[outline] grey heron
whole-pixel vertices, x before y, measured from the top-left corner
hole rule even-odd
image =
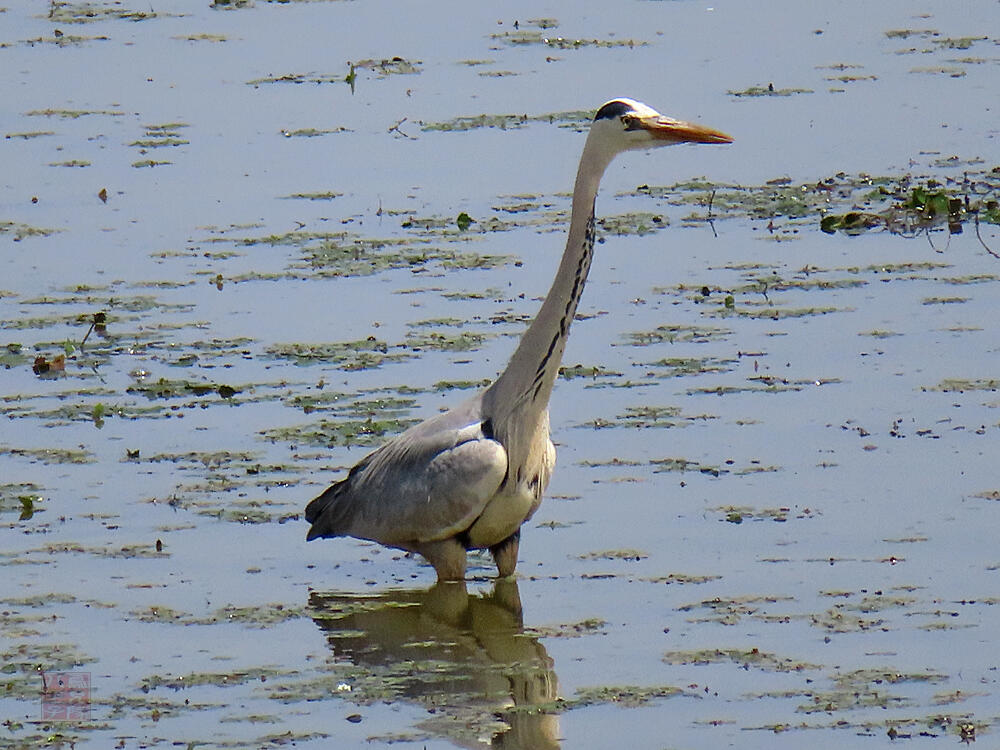
[[[555,449],[549,437],[548,404],[577,306],[591,265],[595,236],[595,201],[601,177],[614,157],[621,152],[686,142],[716,144],[731,143],[731,136],[707,127],[666,117],[641,102],[622,97],[605,103],[596,113],[584,146],[574,186],[570,224],[565,250],[550,290],[505,369],[490,386],[458,406],[411,427],[361,459],[347,475],[309,503],[304,517],[312,524],[306,540],[346,535],[421,554],[435,568],[439,581],[465,579],[468,549],[489,549],[501,578],[512,575],[516,567],[521,527],[538,509],[555,463]]]

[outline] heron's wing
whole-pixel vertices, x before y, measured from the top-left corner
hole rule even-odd
[[[395,546],[443,539],[465,530],[480,514],[502,484],[507,471],[507,455],[502,445],[493,438],[481,415],[481,399],[477,396],[454,409],[414,426],[368,455],[342,480],[311,502],[306,510],[306,518],[313,524],[308,537],[352,535]]]

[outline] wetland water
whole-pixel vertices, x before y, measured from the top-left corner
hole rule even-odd
[[[997,106],[1000,10],[996,3],[728,3],[668,2],[514,4],[498,12],[469,3],[258,2],[0,3],[0,747],[467,747],[636,748],[952,746],[959,741],[994,747],[1000,723],[1000,470],[1000,235]],[[462,398],[502,368],[557,266],[586,119],[604,100],[623,94],[733,134],[734,145],[625,155],[610,168],[598,201],[600,244],[550,408],[558,461],[545,503],[523,532],[518,581],[493,585],[489,560],[472,558],[468,586],[433,587],[433,569],[400,553],[353,540],[304,544],[303,504],[384,438]],[[65,692],[48,677],[70,673],[85,713],[66,722]]]

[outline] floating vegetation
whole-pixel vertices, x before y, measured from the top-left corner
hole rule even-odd
[[[200,41],[213,42],[215,43],[228,41],[230,39],[225,35],[221,34],[199,33],[191,33],[193,34],[181,35],[177,35],[171,38],[183,41],[189,41],[193,42]]]
[[[252,86],[287,83],[296,84],[313,83],[311,84],[348,83],[354,91],[357,77],[357,70],[362,69],[370,71],[379,79],[387,78],[392,75],[411,75],[420,73],[422,62],[418,61],[410,61],[398,56],[389,58],[373,59],[367,59],[352,63],[348,63],[349,69],[347,75],[318,73],[290,73],[268,76],[251,80],[246,83]]]
[[[233,276],[234,281],[315,277],[364,276],[395,269],[416,269],[438,264],[445,268],[487,268],[514,262],[510,256],[482,254],[452,249],[446,245],[453,243],[467,243],[470,236],[458,230],[450,219],[446,229],[431,220],[406,220],[401,226],[405,229],[421,229],[415,236],[367,237],[344,231],[315,232],[302,230],[257,236],[239,235],[212,236],[205,241],[212,243],[231,243],[237,246],[298,246],[301,257],[284,270],[267,274],[249,272]],[[302,199],[313,199],[311,194],[301,193]],[[315,199],[326,200],[325,194],[319,193]]]
[[[768,520],[782,523],[787,522],[790,518],[798,520],[814,518],[821,514],[817,511],[807,507],[803,508],[796,507],[758,508],[747,506],[725,505],[707,509],[720,516],[720,520],[739,525],[745,521],[761,521]],[[758,464],[756,468],[760,471],[778,471],[777,467],[763,467]]]
[[[47,544],[40,548],[26,552],[26,555],[38,554],[45,556],[60,554],[86,555],[99,558],[114,559],[163,558],[169,557],[169,553],[156,548],[155,544],[149,543],[119,544],[109,543],[103,546],[85,545],[72,542],[55,542]]]
[[[609,370],[599,365],[587,366],[580,364],[569,366],[564,365],[559,368],[559,377],[565,380],[571,380],[579,378],[583,378],[593,380],[610,377],[615,378],[622,377],[622,373]]]
[[[17,139],[28,140],[36,138],[55,135],[55,131],[31,131],[29,132],[14,132],[5,134],[5,139]]]
[[[13,235],[13,241],[18,242],[29,237],[47,237],[64,230],[49,228],[36,227],[20,223],[8,221],[0,221],[0,235],[8,234]]]
[[[666,324],[658,327],[653,331],[627,333],[627,340],[633,346],[648,346],[653,344],[682,342],[703,343],[725,339],[732,335],[733,331],[725,328],[682,324]]]
[[[411,351],[401,351],[374,337],[362,340],[321,344],[275,344],[266,348],[265,353],[269,358],[290,360],[299,365],[325,364],[349,371],[365,370],[376,368],[386,363],[403,361],[417,356]]]
[[[577,708],[585,706],[608,703],[625,707],[635,707],[648,705],[652,700],[670,698],[683,694],[682,689],[672,686],[598,686],[577,689],[575,698],[567,699],[564,703],[567,709]]]
[[[876,229],[906,236],[912,236],[945,226],[949,234],[962,234],[964,224],[974,223],[978,235],[980,222],[1000,225],[1000,167],[978,176],[965,175],[961,181],[948,181],[948,185],[929,178],[924,185],[910,185],[909,181],[902,181],[896,185],[884,185],[866,197],[871,204],[889,203],[879,211],[853,211],[842,214],[830,213],[821,218],[820,228],[827,233],[841,231],[847,234],[860,234]],[[996,252],[984,243],[989,251]],[[973,200],[972,195],[981,196]]]
[[[726,92],[732,96],[739,97],[761,97],[776,96],[785,97],[800,94],[810,94],[815,92],[811,89],[801,88],[775,88],[774,83],[769,83],[765,86],[752,86],[746,89],[738,91],[733,89]]]
[[[604,620],[597,618],[591,618],[578,622],[561,624],[553,626],[538,626],[524,629],[524,635],[530,637],[543,638],[574,638],[592,634],[603,633],[608,623]]]
[[[162,688],[167,688],[174,691],[201,686],[231,687],[240,685],[250,682],[260,682],[288,674],[288,670],[284,670],[268,667],[252,668],[229,672],[213,672],[191,673],[184,675],[152,675],[142,679],[140,688],[144,694]]]
[[[274,75],[247,81],[247,85],[258,86],[265,84],[291,83],[295,84],[312,83],[316,84],[325,83],[341,83],[345,81],[344,75],[327,74],[305,73],[285,73],[287,74]]]
[[[620,236],[629,235],[643,236],[662,229],[668,225],[668,221],[661,215],[647,212],[638,212],[605,217],[598,220],[598,226],[607,234]]]
[[[58,162],[50,162],[48,166],[57,167],[87,167],[91,166],[91,162],[87,160],[74,159]]]
[[[587,460],[578,463],[582,466],[592,468],[605,468],[651,466],[653,473],[697,473],[716,478],[726,475],[743,476],[756,473],[780,471],[780,467],[766,465],[756,459],[752,460],[744,467],[738,467],[732,459],[725,460],[722,465],[703,464],[697,461],[676,457],[666,457],[668,458],[652,459],[647,462],[639,462],[618,458],[603,461]]]
[[[885,37],[892,39],[906,39],[912,36],[927,39],[939,36],[941,33],[934,29],[892,29],[884,32]]]
[[[576,427],[594,429],[621,428],[641,429],[685,427],[695,422],[699,422],[718,418],[711,415],[704,414],[696,415],[683,415],[681,408],[669,406],[665,407],[649,405],[647,406],[627,407],[624,414],[620,414],[613,420],[598,418],[575,425]]]
[[[511,46],[543,46],[560,50],[588,48],[626,48],[645,47],[649,43],[639,40],[627,39],[568,38],[546,34],[544,30],[517,30],[491,34],[492,40]]]
[[[820,665],[793,659],[789,657],[781,657],[775,654],[761,651],[756,648],[746,650],[738,649],[709,649],[694,651],[670,651],[664,654],[663,661],[668,664],[677,665],[685,665],[734,664],[746,670],[752,669],[778,673],[812,671],[822,669]]]
[[[73,2],[65,0],[51,0],[48,9],[47,20],[54,23],[73,24],[91,23],[109,20],[123,20],[136,22],[159,18],[165,14],[152,11],[137,11],[126,8],[119,2],[103,0],[88,0],[84,2]],[[166,14],[168,18],[172,14]]]
[[[134,384],[126,389],[127,393],[143,395],[149,400],[183,398],[193,396],[201,397],[206,395],[215,394],[224,399],[230,399],[235,395],[241,392],[242,388],[235,388],[229,385],[212,382],[197,382],[184,379],[172,380],[165,378],[160,378],[155,381],[146,381]]]
[[[552,124],[582,130],[588,126],[594,115],[594,111],[582,111],[576,110],[537,115],[519,114],[486,114],[458,117],[448,121],[436,122],[420,122],[421,129],[426,132],[437,131],[451,132],[456,131],[466,131],[484,128],[496,128],[505,130],[522,128],[532,123]]]
[[[421,61],[409,61],[397,55],[390,58],[366,59],[352,63],[353,69],[369,69],[381,78],[391,75],[412,75],[420,72]]]
[[[642,368],[650,368],[652,375],[659,378],[692,377],[710,373],[723,373],[733,371],[739,360],[735,359],[706,356],[704,357],[669,357],[653,361],[640,363]]]
[[[285,137],[316,137],[333,134],[353,132],[349,129],[344,127],[338,127],[331,129],[303,128],[299,129],[286,129],[279,132]]]
[[[296,506],[293,510],[288,505],[257,501],[253,501],[232,506],[213,508],[199,508],[196,512],[201,515],[232,523],[247,525],[253,524],[278,523],[284,523],[291,520],[298,520],[300,516],[299,510]],[[273,511],[270,506],[277,506],[278,510]]]
[[[109,41],[109,37],[104,35],[94,35],[74,34],[66,33],[56,28],[51,36],[41,36],[22,40],[20,44],[33,47],[37,45],[51,45],[59,47],[81,46],[86,43],[96,41]],[[0,49],[13,46],[12,43],[4,42],[0,42]]]
[[[87,116],[98,116],[121,117],[125,115],[125,112],[118,110],[83,110],[51,109],[33,110],[23,113],[27,116],[57,117],[63,119],[76,119]]]
[[[943,380],[935,386],[925,386],[920,390],[927,391],[936,391],[948,393],[962,393],[970,391],[987,391],[994,392],[1000,389],[1000,380],[996,379],[967,379],[952,378]]]
[[[414,352],[419,352],[423,350],[433,350],[457,352],[477,351],[487,339],[492,338],[489,334],[466,331],[451,335],[437,332],[408,333],[406,339],[406,344]]]
[[[295,193],[282,197],[286,199],[291,199],[317,201],[325,201],[332,200],[343,195],[343,193],[332,191],[321,191],[323,192],[301,193]]]
[[[415,419],[379,418],[372,416],[365,419],[319,420],[304,425],[275,428],[259,432],[266,440],[299,445],[310,445],[328,447],[374,447],[384,442],[388,438],[400,433],[420,420]]]
[[[39,485],[28,482],[8,484],[0,484],[0,513],[11,512],[18,512],[21,520],[28,520],[40,509],[40,504],[43,499]]]
[[[945,75],[949,77],[956,78],[964,77],[967,73],[964,69],[951,66],[920,66],[910,69],[911,73],[938,75]]]
[[[747,304],[747,306],[738,308],[734,306],[724,306],[717,310],[704,313],[708,317],[727,317],[734,314],[743,318],[777,320],[825,315],[837,312],[848,312],[849,308],[823,307],[783,308],[767,305],[756,306]]]
[[[576,559],[585,560],[597,560],[608,561],[612,560],[635,561],[639,561],[647,558],[648,554],[642,551],[633,549],[619,549],[615,550],[608,550],[596,552],[591,552],[578,555]]]
[[[773,612],[775,604],[793,602],[793,597],[782,595],[764,595],[747,594],[735,597],[718,597],[677,607],[680,612],[688,613],[688,621],[696,623],[712,622],[727,625],[735,625],[746,617],[761,619],[770,618],[769,612]]]
[[[93,454],[83,449],[37,448],[19,448],[0,443],[0,455],[6,455],[27,458],[32,463],[40,463],[45,465],[68,464],[81,464],[94,463],[96,459]]]
[[[189,141],[180,136],[181,129],[188,127],[187,123],[168,123],[157,125],[144,125],[145,132],[143,137],[127,144],[131,147],[140,149],[140,153],[144,153],[149,149],[181,146],[189,144]]]
[[[849,175],[842,173],[810,183],[794,183],[786,178],[778,178],[760,186],[717,186],[694,181],[665,187],[641,186],[633,192],[637,195],[646,195],[674,205],[694,204],[704,206],[706,211],[688,218],[703,222],[709,217],[718,220],[739,217],[768,220],[768,237],[779,236],[781,218],[793,231],[803,224],[817,221],[823,232],[856,235],[883,230],[904,237],[924,236],[935,230],[947,230],[949,235],[961,234],[964,226],[973,225],[978,238],[991,254],[997,254],[1000,249],[991,247],[980,234],[980,224],[1000,225],[1000,167],[985,168],[975,160],[968,162],[949,157],[940,166],[965,167],[961,175],[932,177],[909,174],[898,176]]]

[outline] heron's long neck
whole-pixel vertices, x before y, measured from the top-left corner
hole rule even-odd
[[[486,392],[483,399],[484,415],[492,420],[498,437],[509,451],[522,449],[511,444],[520,442],[519,438],[530,437],[545,412],[561,361],[570,328],[590,269],[595,238],[594,205],[599,183],[610,157],[600,153],[592,153],[589,142],[583,153],[574,188],[570,225],[566,247],[552,285],[536,317],[523,336],[505,371]],[[508,455],[509,461],[517,457]],[[527,435],[517,434],[525,430]]]

